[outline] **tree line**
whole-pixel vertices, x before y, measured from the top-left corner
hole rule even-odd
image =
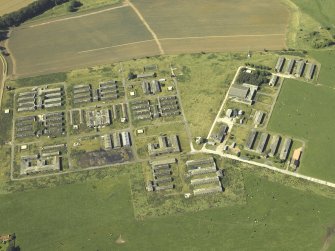
[[[37,0],[30,4],[25,7],[22,8],[17,11],[7,14],[4,15],[0,17],[0,29],[5,30],[9,29],[10,27],[17,26],[28,20],[41,14],[57,5],[62,4],[69,1],[70,0]]]

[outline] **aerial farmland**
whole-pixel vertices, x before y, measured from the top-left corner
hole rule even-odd
[[[335,7],[330,0],[318,0],[311,4],[298,0],[207,1],[81,0],[38,0],[8,3],[0,6],[0,25],[0,130],[0,214],[6,217],[0,225],[0,250],[323,250],[334,250],[334,236],[335,177],[332,146],[335,140],[333,125],[335,26],[331,14]]]

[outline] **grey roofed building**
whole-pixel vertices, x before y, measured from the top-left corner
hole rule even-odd
[[[157,65],[148,65],[144,66],[144,71],[156,71],[158,69]]]
[[[158,137],[159,144],[154,144],[150,143],[148,144],[148,148],[149,156],[156,156],[164,154],[174,153],[176,152],[180,152],[181,150],[179,143],[178,137],[177,135],[174,135],[170,136],[162,136]]]
[[[253,147],[255,142],[258,135],[258,131],[252,130],[249,135],[246,143],[246,148],[251,150]]]
[[[114,132],[113,135],[113,147],[114,149],[119,148],[121,147],[121,143],[120,134],[118,132]]]
[[[196,169],[194,169],[188,170],[188,175],[190,176],[206,174],[211,173],[215,173],[217,170],[218,169],[214,166],[210,166],[212,167],[208,167],[202,168],[204,167],[199,167]]]
[[[284,64],[286,60],[284,57],[280,57],[277,62],[276,66],[275,67],[276,72],[281,72],[283,68]]]
[[[197,160],[192,160],[186,161],[186,166],[187,164],[188,169],[196,169],[201,166],[202,168],[203,166],[210,167],[215,167],[216,169],[216,164],[213,158],[214,157],[210,157],[210,158],[201,159]]]
[[[262,124],[265,116],[265,113],[262,111],[256,111],[255,115],[254,122],[255,125],[259,125]]]
[[[150,84],[151,88],[151,92],[154,94],[159,93],[157,92],[161,92],[161,87],[159,81],[155,80],[152,80]]]
[[[150,87],[148,82],[147,81],[143,81],[142,84],[142,90],[144,94],[149,94],[150,92]]]
[[[150,164],[154,166],[157,165],[173,164],[176,163],[176,159],[174,158],[168,158],[164,159],[158,159],[151,162]]]
[[[287,66],[286,71],[287,74],[292,74],[294,66],[295,66],[295,59],[290,59]]]
[[[265,149],[269,139],[269,134],[264,132],[264,133],[261,134],[261,137],[258,145],[256,151],[259,153],[263,153]]]
[[[112,142],[111,135],[109,134],[107,134],[103,136],[104,148],[107,149],[112,149]]]
[[[26,175],[34,173],[52,171],[59,171],[61,167],[61,160],[59,156],[53,156],[40,158],[36,155],[37,156],[31,156],[23,157],[21,158],[20,173],[22,175]]]
[[[131,145],[130,136],[129,132],[128,131],[125,131],[121,132],[121,134],[123,147],[127,147]]]
[[[229,96],[231,97],[235,97],[241,99],[246,99],[250,91],[250,88],[245,86],[235,84],[233,85],[232,85],[229,91]]]
[[[280,153],[280,159],[282,160],[286,160],[289,154],[292,144],[292,139],[288,138],[286,138],[283,146]]]
[[[279,76],[275,75],[272,75],[271,80],[270,78],[269,86],[274,86],[278,83],[279,79]]]
[[[274,135],[270,143],[270,151],[269,156],[272,157],[277,153],[281,140],[281,136],[277,135]]]
[[[305,69],[306,64],[305,61],[301,60],[302,61],[298,61],[297,71],[296,72],[296,76],[301,77],[302,77],[303,74]]]
[[[159,191],[173,189],[174,188],[174,184],[167,184],[169,185],[161,186],[157,186],[153,189],[156,191]]]
[[[62,103],[60,102],[56,103],[48,103],[43,106],[46,108],[58,107],[62,106]]]
[[[223,141],[226,134],[228,130],[228,125],[224,124],[221,124],[217,132],[212,133],[211,137],[212,139],[220,142],[221,143]]]
[[[199,195],[203,195],[217,192],[222,192],[223,190],[221,186],[221,184],[219,185],[214,187],[206,188],[195,189],[193,192],[195,196]]]
[[[312,80],[314,76],[316,70],[316,66],[315,64],[311,64],[308,72],[306,78],[310,80]]]
[[[219,178],[216,176],[212,177],[210,177],[200,178],[192,179],[191,181],[191,185],[195,186],[205,184],[215,183],[219,182]]]
[[[146,78],[155,77],[158,75],[154,72],[148,72],[150,73],[137,74],[137,78]]]

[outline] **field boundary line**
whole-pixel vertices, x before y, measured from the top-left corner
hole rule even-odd
[[[112,48],[116,48],[130,45],[134,45],[142,43],[151,42],[156,41],[153,39],[149,39],[151,40],[146,40],[135,42],[128,43],[117,45],[104,47],[93,49],[86,50],[77,52],[79,54],[92,52],[108,49]]]
[[[219,36],[221,35],[207,36],[195,36],[189,37],[171,38],[163,38],[159,39],[160,41],[177,40],[195,39],[200,39],[217,38],[235,38],[252,37],[259,37],[276,36],[285,36],[285,34],[283,33],[280,33],[276,34],[254,34],[236,35],[225,35]]]
[[[120,5],[122,6],[113,7],[106,9],[101,10],[89,13],[76,16],[64,18],[54,20],[37,24],[33,25],[28,26],[31,28],[32,28],[40,26],[47,25],[53,23],[65,21],[69,20],[76,19],[93,15],[99,14],[101,13],[110,11],[122,8],[129,6],[129,5],[125,3],[126,4]]]
[[[163,54],[165,53],[159,40],[156,34],[152,29],[148,23],[146,21],[140,12],[136,7],[134,4],[133,4],[128,0],[126,0],[126,2],[134,11],[138,16],[139,18],[147,29],[150,32],[154,39],[158,47],[161,54]]]
[[[2,101],[4,89],[5,86],[4,85],[7,77],[8,69],[7,61],[6,60],[2,54],[1,52],[0,54],[0,58],[3,66],[2,73],[2,78],[0,84],[0,110],[2,106]]]

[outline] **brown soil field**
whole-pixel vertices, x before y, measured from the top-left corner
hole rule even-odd
[[[212,1],[196,0],[189,1],[185,0],[157,0],[131,0],[142,14],[151,27],[156,33],[159,38],[174,38],[198,36],[250,35],[261,34],[285,33],[286,27],[288,23],[289,11],[286,6],[277,0],[210,0]]]
[[[8,13],[15,11],[35,1],[33,0],[0,0],[0,16],[1,16]]]
[[[43,23],[28,23],[18,28],[14,29],[9,40],[8,47],[14,62],[13,77],[38,75],[44,73],[54,72],[92,65],[115,62],[135,58],[160,54],[157,44],[153,36],[130,6],[124,6],[110,10],[75,18],[61,20],[57,22]],[[141,14],[162,45],[164,52],[170,54],[206,51],[235,51],[273,49],[281,49],[285,48],[286,29],[289,19],[289,10],[277,0],[239,0],[233,2],[229,0],[214,0],[209,3],[199,0],[190,1],[180,0],[163,1],[133,0],[132,2]]]

